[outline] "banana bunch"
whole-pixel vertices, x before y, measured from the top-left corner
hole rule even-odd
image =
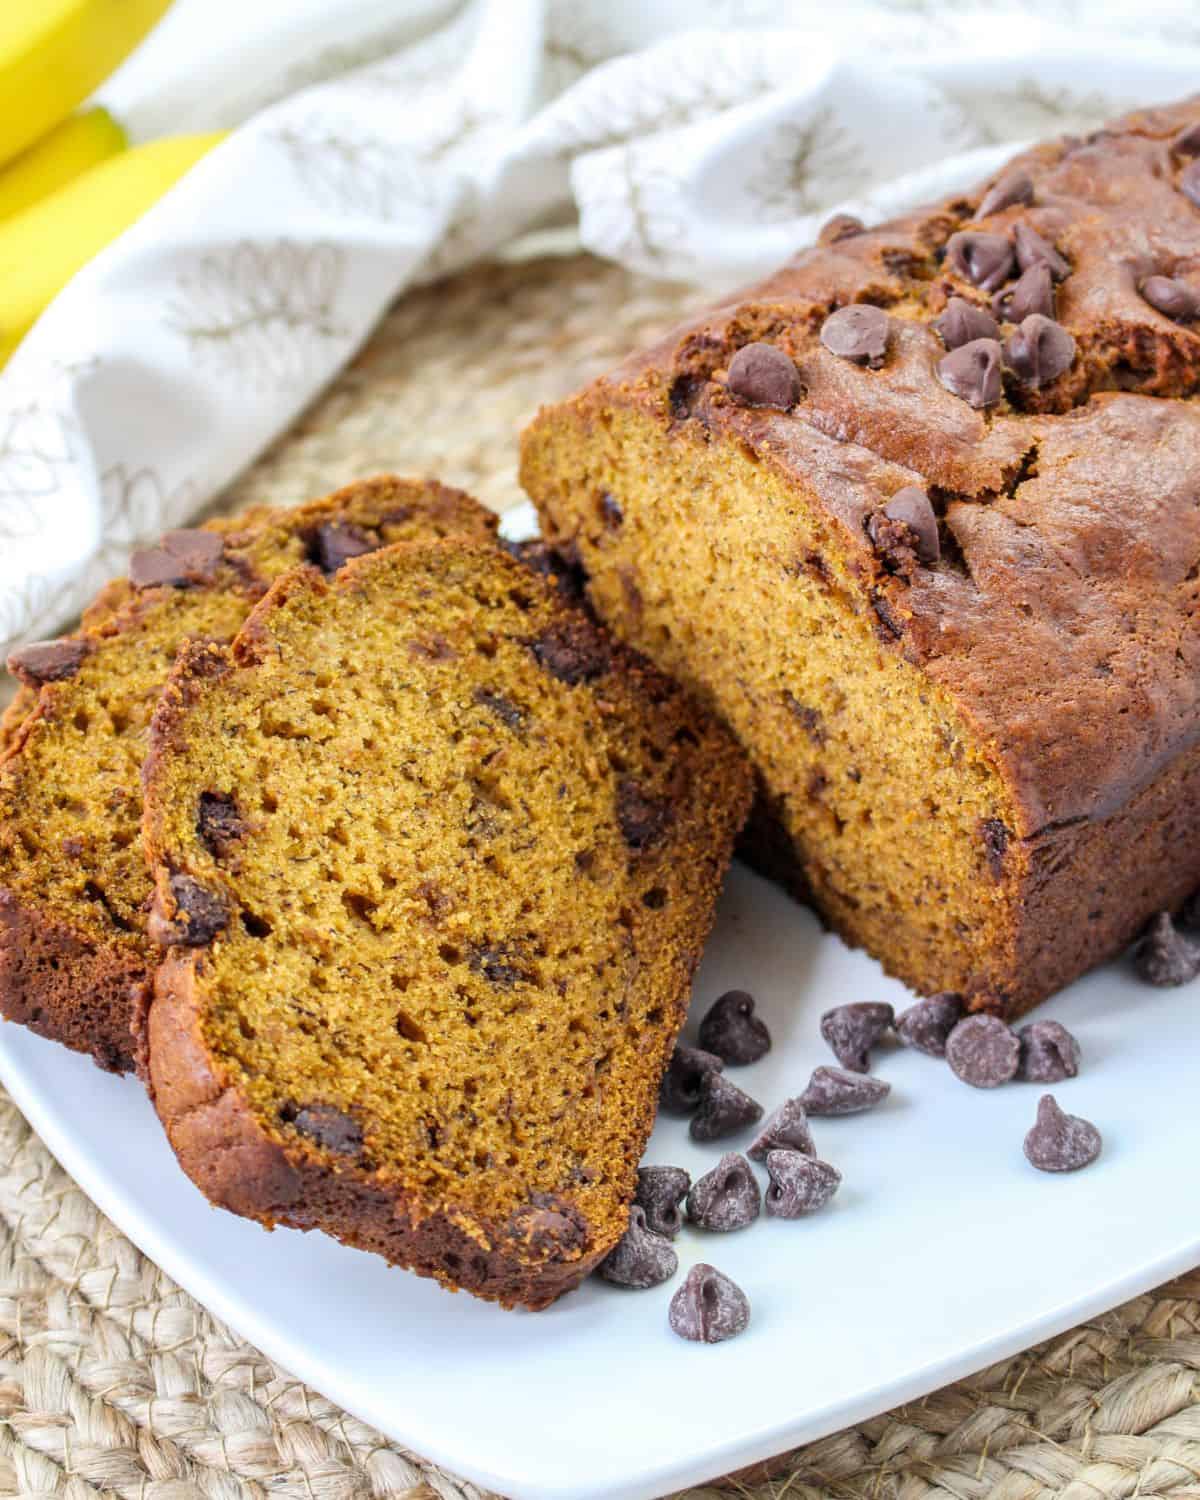
[[[123,128],[103,107],[79,108],[163,15],[171,0],[0,0],[0,365],[63,285],[94,255],[146,212],[222,135],[174,137],[129,147]]]

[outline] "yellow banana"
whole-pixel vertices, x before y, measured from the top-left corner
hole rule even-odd
[[[171,0],[0,0],[0,162],[9,160],[43,136],[88,98],[163,15]]]
[[[225,138],[222,133],[165,138],[119,153],[0,225],[0,364],[6,359],[51,300],[84,264],[133,223],[212,147]]]
[[[57,190],[85,171],[123,150],[127,143],[125,132],[105,109],[97,107],[70,116],[14,159],[0,167],[0,220],[10,217]]]

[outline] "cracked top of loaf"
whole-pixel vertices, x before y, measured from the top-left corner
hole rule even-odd
[[[1027,837],[1117,809],[1200,736],[1200,312],[1200,101],[1132,114],[1085,139],[1068,138],[1031,149],[977,189],[869,230],[843,218],[830,222],[820,244],[635,357],[576,399],[581,415],[630,404],[705,441],[734,440],[815,499],[833,523],[879,617],[879,634],[950,691],[1007,768]],[[941,556],[931,564],[880,555],[866,524],[899,490],[924,489],[937,516]],[[996,319],[991,395],[945,368],[949,343],[935,326],[955,297]],[[736,351],[758,342],[776,346],[794,361],[800,384],[787,408],[750,403],[727,383]],[[858,302],[886,311],[886,342],[878,358],[848,358],[827,348],[820,334],[833,311]],[[1038,263],[1047,268],[1022,284],[1043,309],[1041,325],[1006,319],[1018,278]],[[1053,339],[1058,362],[1023,360],[1010,341],[1019,333]]]

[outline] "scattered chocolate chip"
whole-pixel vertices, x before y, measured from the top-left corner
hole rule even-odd
[[[517,542],[502,537],[499,542],[500,547],[517,561],[556,585],[565,596],[581,601],[585,594],[587,576],[577,557],[555,549],[542,539]],[[568,551],[574,551],[568,542]]]
[[[679,1337],[694,1342],[717,1343],[738,1335],[748,1326],[750,1319],[750,1304],[744,1293],[732,1280],[707,1263],[696,1263],[689,1272],[685,1280],[670,1302],[668,1318],[670,1328]]]
[[[534,1193],[529,1204],[523,1205],[510,1214],[505,1226],[507,1235],[523,1247],[544,1259],[574,1259],[587,1244],[589,1236],[587,1225],[579,1211],[570,1203],[554,1194]]]
[[[569,687],[594,679],[610,670],[611,650],[605,637],[590,621],[580,615],[566,620],[555,622],[528,644],[540,666]]]
[[[7,669],[27,686],[36,689],[44,683],[63,680],[74,675],[88,651],[83,640],[61,639],[48,641],[31,642],[14,650],[7,658]]]
[[[761,1105],[721,1074],[716,1072],[707,1072],[701,1077],[699,1106],[690,1123],[689,1132],[693,1140],[701,1142],[716,1140],[738,1132],[761,1119],[763,1112]]]
[[[671,418],[677,421],[684,421],[691,416],[705,389],[707,382],[704,376],[693,373],[682,373],[673,380],[668,393],[668,402]]]
[[[805,1108],[800,1098],[788,1099],[772,1112],[749,1146],[747,1153],[751,1160],[762,1161],[771,1150],[788,1150],[815,1157],[816,1152]]]
[[[818,246],[826,246],[857,235],[864,231],[865,226],[861,220],[852,215],[841,213],[831,216],[818,230],[817,241]]]
[[[358,1122],[349,1114],[337,1107],[325,1104],[313,1104],[296,1109],[293,1115],[289,1110],[286,1116],[298,1132],[319,1145],[337,1154],[349,1156],[360,1155],[363,1144],[363,1131]]]
[[[755,1003],[752,996],[742,990],[731,990],[720,996],[712,1005],[700,1023],[699,1040],[703,1049],[718,1056],[728,1065],[750,1064],[760,1059],[771,1049],[771,1037],[765,1023],[754,1014]]]
[[[1012,1080],[1018,1071],[1021,1047],[1016,1033],[997,1017],[985,1014],[968,1016],[957,1024],[948,1037],[945,1050],[946,1059],[957,1078],[977,1088],[993,1088]]]
[[[1063,1112],[1052,1095],[1046,1094],[1039,1100],[1036,1123],[1024,1139],[1024,1155],[1037,1170],[1052,1172],[1074,1171],[1087,1166],[1100,1155],[1103,1140],[1096,1127],[1087,1120]]]
[[[837,1068],[821,1066],[814,1070],[809,1082],[799,1101],[810,1117],[834,1117],[863,1112],[872,1109],[889,1096],[892,1087],[886,1081]]]
[[[981,338],[995,340],[999,338],[999,328],[993,316],[986,310],[960,297],[952,297],[941,315],[933,322],[932,327],[942,340],[947,350],[953,350]]]
[[[524,965],[524,956],[519,949],[508,943],[474,945],[467,955],[468,969],[480,975],[491,985],[499,989],[508,989],[519,983],[532,983],[532,976]]]
[[[820,331],[820,340],[824,347],[837,356],[874,367],[882,363],[886,348],[890,319],[882,309],[871,304],[859,303],[840,308],[826,319]]]
[[[1026,271],[1033,265],[1045,263],[1054,281],[1061,281],[1071,274],[1071,264],[1042,236],[1028,224],[1019,221],[1014,228],[1014,239],[1016,259],[1022,271]]]
[[[1191,162],[1181,173],[1178,180],[1178,185],[1180,190],[1186,198],[1196,206],[1200,206],[1200,162]]]
[[[633,850],[642,850],[661,838],[670,822],[671,810],[669,801],[647,793],[633,779],[626,777],[619,782],[616,791],[616,820],[625,843]]]
[[[1195,123],[1182,128],[1170,143],[1172,152],[1177,156],[1186,157],[1200,157],[1200,123]]]
[[[1000,819],[990,818],[981,821],[980,826],[989,870],[993,878],[998,880],[1002,877],[1005,857],[1012,835],[1006,825]]]
[[[989,292],[994,291],[1009,278],[1013,262],[1013,249],[1006,236],[980,231],[959,231],[951,236],[946,245],[946,264],[952,273]]]
[[[163,585],[178,586],[212,581],[224,550],[224,542],[220,534],[200,529],[182,529],[165,533],[157,547],[138,550],[130,557],[129,580],[133,587],[139,589]]]
[[[1030,1023],[1019,1029],[1017,1033],[1021,1048],[1017,1077],[1023,1081],[1047,1084],[1059,1082],[1077,1076],[1080,1060],[1080,1048],[1074,1036],[1058,1022],[1047,1019]]]
[[[1159,312],[1176,322],[1192,322],[1200,315],[1200,295],[1187,283],[1180,280],[1159,275],[1147,277],[1140,285],[1139,290],[1141,297]]]
[[[473,699],[478,705],[494,715],[509,728],[516,732],[520,732],[524,728],[526,715],[521,709],[502,693],[481,687],[474,690]]]
[[[899,570],[903,570],[909,556],[928,567],[936,564],[940,557],[940,542],[936,514],[925,490],[917,486],[907,486],[896,493],[882,510],[867,517],[867,532],[872,543],[881,556]]]
[[[1003,391],[1001,376],[1002,350],[999,341],[980,337],[946,354],[937,364],[937,376],[942,385],[954,395],[968,402],[973,408],[981,409],[999,402]]]
[[[800,723],[808,737],[816,746],[825,744],[826,736],[821,712],[816,708],[803,704],[786,688],[783,692],[784,701],[789,711]]]
[[[984,196],[974,216],[978,221],[1011,206],[1032,204],[1034,197],[1034,187],[1032,179],[1027,173],[1017,170],[1004,175]]]
[[[1076,341],[1066,329],[1048,317],[1035,313],[1025,318],[1004,345],[1004,361],[1021,382],[1034,388],[1040,388],[1054,380],[1071,367],[1076,353]]]
[[[636,1204],[631,1209],[629,1226],[624,1236],[598,1267],[598,1275],[603,1279],[618,1285],[636,1289],[647,1289],[670,1279],[678,1269],[678,1256],[668,1240],[650,1230],[643,1209]]]
[[[1039,262],[1028,269],[1010,286],[997,293],[993,299],[993,307],[998,317],[1007,322],[1020,323],[1030,315],[1037,314],[1050,318],[1055,316],[1055,296],[1053,279],[1047,264]]]
[[[248,832],[248,826],[240,814],[236,800],[231,794],[211,791],[200,793],[196,825],[199,838],[214,858],[225,859],[234,846]]]
[[[623,525],[624,517],[622,508],[613,495],[607,491],[603,491],[600,498],[600,506],[601,514],[605,527],[610,530],[618,530]]]
[[[224,897],[207,889],[191,876],[177,872],[169,877],[169,885],[177,910],[173,920],[156,922],[151,935],[162,945],[202,946],[212,941],[228,924],[230,913]]]
[[[752,1169],[744,1156],[731,1152],[722,1156],[717,1165],[693,1184],[687,1195],[686,1204],[688,1219],[700,1228],[716,1232],[730,1232],[744,1228],[758,1218],[761,1210],[761,1193]]]
[[[820,1032],[844,1068],[859,1074],[870,1072],[870,1051],[894,1024],[895,1018],[893,1007],[886,1003],[856,1002],[832,1008],[821,1017]]]
[[[377,550],[381,544],[378,538],[372,536],[360,528],[349,523],[323,523],[316,531],[311,548],[311,559],[327,574],[334,575],[348,560]]]
[[[944,1056],[948,1037],[963,1015],[963,1002],[961,996],[951,992],[943,992],[919,1001],[897,1017],[896,1031],[903,1042],[928,1055],[940,1058]]]
[[[674,1050],[660,1087],[660,1108],[670,1114],[685,1116],[693,1114],[700,1104],[702,1081],[708,1073],[721,1071],[724,1065],[720,1057],[679,1042]]]
[[[743,346],[730,360],[725,388],[736,401],[749,406],[788,410],[798,402],[802,393],[800,378],[794,362],[784,351],[769,343],[757,342]]]
[[[1139,977],[1148,983],[1160,987],[1173,987],[1189,982],[1200,973],[1200,944],[1179,931],[1169,912],[1160,912],[1152,919],[1134,951],[1134,967]]]
[[[691,1176],[683,1169],[670,1166],[651,1166],[638,1168],[635,1202],[643,1211],[647,1227],[655,1234],[674,1240],[683,1222],[679,1206],[691,1187]]]
[[[812,1214],[827,1204],[834,1195],[842,1180],[840,1172],[830,1164],[792,1150],[770,1150],[765,1159],[770,1182],[764,1196],[767,1215],[786,1219],[794,1219]]]

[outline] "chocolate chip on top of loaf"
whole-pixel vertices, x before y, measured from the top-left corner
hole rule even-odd
[[[969,1007],[1016,1013],[1128,944],[1154,910],[1174,908],[1200,878],[1200,403],[1200,202],[1199,100],[1131,116],[1088,138],[1036,146],[978,189],[874,228],[841,224],[772,277],[691,321],[577,396],[542,412],[524,436],[522,475],[550,541],[583,566],[592,605],[614,628],[716,706],[748,748],[761,776],[753,855],[817,905],[834,927],[921,991],[962,993]],[[753,348],[753,383],[737,364]]]
[[[279,579],[229,648],[194,646],[180,659],[155,714],[146,774],[145,848],[155,870],[154,932],[168,946],[146,1022],[148,1072],[156,1106],[182,1165],[214,1203],[263,1221],[319,1228],[446,1283],[510,1305],[542,1306],[581,1280],[626,1233],[643,1149],[727,861],[751,797],[751,772],[732,735],[640,657],[613,643],[560,589],[496,548],[452,543],[389,548],[351,561],[331,580],[308,568]]]
[[[329,540],[351,532],[360,551],[398,541],[463,534],[483,539],[494,535],[495,518],[462,493],[439,485],[383,477],[348,487],[327,499],[292,509],[266,510],[166,534],[158,544],[133,554],[129,577],[108,584],[70,639],[18,648],[8,662],[23,684],[5,722],[0,769],[0,1014],[81,1051],[114,1071],[133,1066],[131,1023],[137,994],[150,978],[155,955],[146,935],[146,907],[150,886],[140,847],[141,773],[151,713],[180,645],[187,639],[230,640],[275,576],[309,558],[329,566],[339,559]]]

